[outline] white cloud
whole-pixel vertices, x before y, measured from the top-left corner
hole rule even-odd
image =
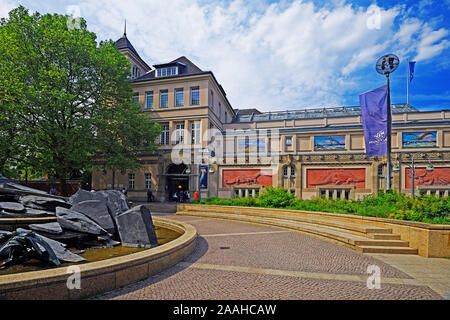
[[[0,0],[0,18],[4,17],[8,17],[8,15],[9,11],[15,7],[16,5],[15,3],[9,0]]]
[[[435,28],[415,17],[401,5],[385,9],[372,4],[370,12],[375,12],[380,16],[370,17],[367,9],[343,0],[336,0],[319,7],[311,1],[282,1],[268,5],[264,1],[232,0],[226,2],[193,0],[135,0],[131,1],[113,0],[82,0],[78,2],[82,15],[87,19],[89,29],[97,33],[100,39],[110,38],[117,39],[123,34],[123,21],[127,19],[129,39],[149,64],[167,62],[184,54],[204,70],[211,70],[227,92],[227,96],[235,108],[255,107],[265,110],[341,105],[345,102],[345,94],[359,90],[367,91],[367,83],[378,76],[362,74],[362,70],[373,65],[378,57],[386,53],[395,52],[402,60],[416,55],[416,60],[429,61],[448,48],[448,30]],[[377,28],[368,28],[369,17],[379,21]],[[419,4],[423,9],[430,5],[427,0]],[[10,0],[0,0],[1,4]]]
[[[418,45],[416,61],[426,60],[440,54],[442,51],[450,46],[450,42],[444,38],[448,35],[448,30],[442,28],[438,30],[434,31],[429,27],[425,25],[423,33],[421,35],[421,39]]]
[[[419,19],[413,18],[412,19],[408,19],[404,21],[404,23],[400,26],[399,30],[396,34],[396,36],[395,40],[397,40],[401,46],[404,46],[410,44],[413,38],[420,30],[423,26]]]

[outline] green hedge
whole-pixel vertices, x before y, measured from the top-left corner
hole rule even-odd
[[[193,203],[211,205],[237,206],[292,209],[296,210],[315,211],[378,217],[394,219],[415,221],[436,224],[450,224],[450,197],[444,197],[440,198],[428,195],[424,195],[418,196],[414,199],[402,193],[395,191],[389,193],[385,193],[381,191],[376,195],[367,196],[361,200],[332,200],[320,198],[309,200],[298,199],[289,192],[280,187],[277,188],[269,187],[263,190],[259,196],[252,197],[225,199],[214,197],[203,200],[194,200]]]

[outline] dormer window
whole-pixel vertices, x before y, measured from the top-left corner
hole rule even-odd
[[[176,75],[178,74],[178,66],[174,66],[172,67],[166,67],[157,69],[157,75],[158,77],[162,77]]]

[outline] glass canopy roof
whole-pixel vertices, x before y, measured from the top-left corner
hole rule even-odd
[[[311,109],[295,110],[289,111],[269,112],[258,114],[245,115],[239,116],[239,113],[233,120],[233,122],[238,123],[282,120],[305,119],[332,117],[359,116],[362,114],[359,106],[348,107],[347,105],[343,107],[323,108]],[[420,112],[410,105],[406,104],[392,104],[392,113],[399,113]]]

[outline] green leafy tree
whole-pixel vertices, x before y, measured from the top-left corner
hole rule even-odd
[[[1,118],[11,129],[9,134],[16,137],[17,145],[10,152],[1,140],[0,145],[1,151],[6,158],[17,157],[19,162],[25,162],[37,170],[45,171],[48,175],[61,181],[63,193],[66,189],[66,180],[71,179],[74,173],[83,171],[92,166],[94,160],[100,156],[105,160],[107,165],[121,168],[138,166],[139,151],[153,150],[155,140],[160,130],[158,125],[149,118],[144,116],[132,101],[132,92],[129,81],[131,66],[128,60],[116,50],[114,42],[110,40],[97,43],[95,34],[87,30],[86,21],[82,18],[78,29],[69,28],[68,21],[70,17],[63,15],[51,14],[41,15],[37,13],[31,14],[22,6],[11,11],[8,19],[2,19],[0,23],[0,103],[2,110],[10,111],[7,117]],[[1,131],[1,138],[8,137]]]
[[[115,186],[115,175],[116,171],[124,171],[128,169],[135,169],[141,166],[137,160],[141,155],[151,153],[155,151],[157,146],[153,141],[160,135],[161,131],[160,125],[153,121],[149,123],[146,116],[140,112],[140,107],[134,101],[130,101],[130,103],[125,105],[121,105],[106,113],[103,117],[106,119],[99,128],[99,142],[101,151],[97,157],[97,167],[104,169],[110,169],[112,173],[112,186]],[[135,112],[130,112],[131,108]]]

